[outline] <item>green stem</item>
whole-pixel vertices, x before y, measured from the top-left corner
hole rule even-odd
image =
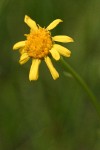
[[[84,89],[90,98],[91,103],[93,104],[95,108],[99,115],[100,115],[100,105],[95,96],[91,90],[86,83],[74,69],[62,58],[61,59],[60,58],[61,62],[67,69],[71,74],[77,81]]]

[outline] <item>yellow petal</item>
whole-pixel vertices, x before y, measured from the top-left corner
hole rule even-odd
[[[46,29],[48,30],[52,30],[54,28],[61,22],[63,21],[61,19],[57,19],[55,20],[51,23],[49,25]]]
[[[27,52],[26,51],[24,48],[20,48],[19,51],[21,55]]]
[[[53,78],[55,81],[59,76],[59,74],[54,67],[52,63],[50,58],[47,56],[46,58],[45,56],[45,61],[48,67]]]
[[[60,59],[60,55],[58,51],[56,49],[52,48],[50,51],[50,52],[52,56],[55,60],[59,60]]]
[[[35,21],[30,18],[29,16],[25,15],[24,22],[34,31],[36,31],[38,28]]]
[[[16,50],[25,46],[25,42],[27,41],[19,41],[21,42],[17,42],[15,45],[14,43],[13,50]]]
[[[38,69],[39,71],[39,66],[41,62],[41,60],[37,59],[33,59],[32,62],[31,68],[30,69],[29,78],[30,82],[32,80],[37,80],[38,78],[38,71],[39,73]]]
[[[30,58],[27,53],[23,53],[20,58],[19,62],[21,65],[27,62],[29,59]]]
[[[53,40],[56,41],[65,43],[72,42],[73,42],[73,39],[71,37],[63,35],[60,35],[52,37]]]
[[[54,44],[53,48],[54,46],[54,50],[55,49],[62,55],[66,57],[70,57],[71,53],[71,51],[64,47],[58,44]]]

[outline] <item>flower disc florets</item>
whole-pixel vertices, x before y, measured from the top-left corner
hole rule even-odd
[[[25,50],[28,54],[30,57],[35,58],[41,59],[48,55],[49,51],[52,47],[52,41],[51,36],[49,31],[48,31],[44,28],[39,27],[39,28],[38,30],[34,32],[35,31],[31,31],[30,34],[27,35],[27,38],[25,46]]]

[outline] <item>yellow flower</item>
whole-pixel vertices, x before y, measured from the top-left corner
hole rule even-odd
[[[57,26],[62,21],[61,19],[57,19],[52,22],[47,28],[43,28],[36,24],[36,22],[29,17],[30,16],[25,15],[24,21],[30,28],[30,32],[29,34],[25,34],[27,40],[18,42],[13,46],[13,50],[15,50],[19,49],[21,56],[19,62],[20,64],[24,64],[25,63],[31,58],[32,58],[32,64],[30,69],[29,78],[30,82],[32,80],[37,80],[38,78],[39,71],[39,66],[42,60],[44,60],[54,80],[58,78],[59,76],[59,74],[54,67],[49,56],[51,55],[55,60],[59,60],[60,59],[60,55],[62,55],[66,57],[70,57],[71,52],[66,48],[58,44],[55,44],[55,41],[60,42],[66,43],[69,42],[73,42],[73,39],[70,37],[65,35],[61,35],[53,36],[52,38],[51,34],[50,30],[51,30]]]

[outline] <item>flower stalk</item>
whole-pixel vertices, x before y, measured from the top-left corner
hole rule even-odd
[[[63,65],[71,74],[81,86],[85,91],[88,95],[90,99],[89,99],[91,103],[92,103],[100,117],[100,104],[95,96],[91,90],[88,86],[87,84],[75,70],[61,57],[61,59],[60,60]]]

